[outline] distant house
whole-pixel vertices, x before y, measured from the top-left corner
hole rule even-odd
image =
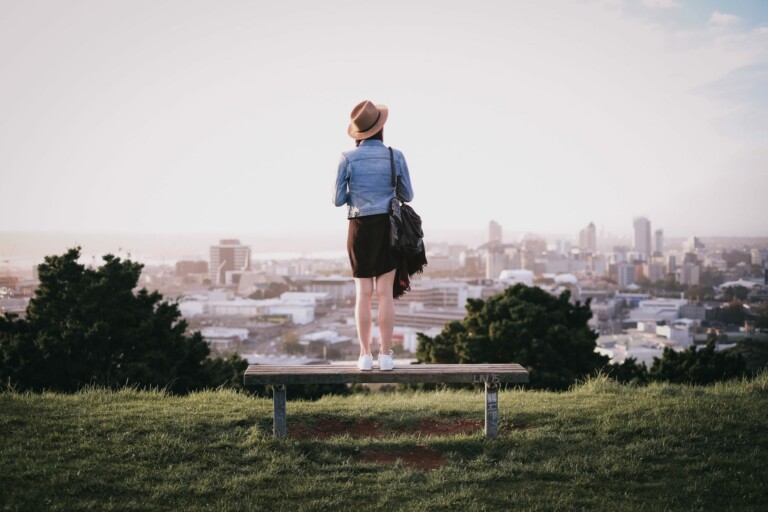
[[[208,343],[213,351],[222,351],[233,350],[240,346],[249,334],[247,329],[241,328],[208,327],[201,329],[201,334]]]

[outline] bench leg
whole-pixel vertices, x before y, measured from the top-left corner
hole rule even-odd
[[[498,437],[498,385],[493,383],[485,383],[485,430],[486,438],[490,439],[494,439]]]
[[[275,437],[280,438],[285,437],[287,433],[286,406],[286,389],[285,385],[275,385],[273,388],[273,402],[274,406],[273,421],[273,432]]]

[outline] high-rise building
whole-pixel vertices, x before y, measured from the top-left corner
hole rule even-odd
[[[700,277],[700,268],[698,264],[692,263],[684,263],[680,268],[680,273],[679,280],[680,284],[685,285],[698,285]]]
[[[651,222],[645,217],[636,217],[633,222],[634,226],[634,250],[642,260],[647,261],[651,255]]]
[[[690,236],[684,245],[684,249],[686,252],[695,253],[706,248],[705,244],[703,244],[699,238],[695,236]]]
[[[651,262],[644,264],[644,272],[645,276],[651,283],[655,283],[664,279],[664,266],[663,262],[659,261],[651,261]]]
[[[669,255],[667,258],[667,266],[666,270],[667,274],[676,274],[677,272],[677,258],[673,255]]]
[[[220,245],[210,246],[210,257],[209,274],[211,282],[214,286],[225,285],[226,271],[241,271],[250,269],[250,260],[251,252],[249,246],[241,245],[240,241],[236,239],[226,239],[220,241]]]
[[[488,242],[491,243],[498,243],[498,244],[502,243],[502,226],[493,220],[490,220],[488,227]]]
[[[654,246],[655,250],[654,254],[659,256],[663,255],[664,251],[664,234],[662,229],[659,229],[654,232],[654,242],[655,242]]]
[[[622,263],[617,264],[616,270],[617,276],[617,284],[620,289],[625,289],[631,284],[635,283],[636,279],[636,269],[633,264],[627,263],[622,262]]]
[[[489,247],[486,254],[486,278],[491,279],[498,279],[501,273],[507,267],[507,259],[504,251],[499,245],[494,247]]]
[[[579,238],[579,248],[583,251],[592,253],[596,253],[597,242],[596,241],[596,228],[594,223],[590,222],[588,226],[580,231]]]

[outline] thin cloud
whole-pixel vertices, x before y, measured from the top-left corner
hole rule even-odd
[[[643,4],[645,7],[661,9],[665,9],[680,8],[681,4],[676,0],[643,0]]]
[[[740,19],[738,16],[726,13],[723,13],[718,11],[714,11],[711,16],[709,22],[712,25],[716,25],[720,26],[727,25],[731,25],[738,22]]]

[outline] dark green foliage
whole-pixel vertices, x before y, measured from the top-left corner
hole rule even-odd
[[[756,374],[760,371],[768,370],[768,342],[749,338],[738,342],[735,348],[729,350],[729,352],[740,354],[745,360],[746,369],[752,374]]]
[[[739,353],[728,351],[719,352],[715,351],[715,341],[709,341],[704,349],[698,350],[695,345],[682,352],[677,352],[669,348],[665,348],[661,359],[655,358],[649,373],[652,380],[676,383],[698,384],[703,385],[715,382],[743,376],[746,369],[745,361]]]
[[[434,339],[419,333],[418,360],[428,363],[519,363],[530,371],[530,386],[534,388],[563,390],[606,364],[607,358],[594,352],[597,335],[586,325],[592,314],[588,303],[570,304],[570,292],[564,291],[558,298],[539,288],[518,284],[487,300],[469,299],[467,306],[467,316],[460,322],[450,322]]]
[[[745,301],[749,294],[749,290],[743,286],[738,285],[736,286],[731,286],[727,287],[724,291],[724,299],[729,302],[738,301]]]
[[[104,264],[97,269],[87,268],[78,263],[80,248],[74,248],[59,256],[48,256],[38,268],[40,285],[30,303],[24,321],[14,318],[0,319],[0,378],[18,389],[72,391],[91,385],[115,388],[126,385],[163,387],[174,393],[184,393],[191,390],[230,384],[245,362],[237,358],[224,361],[209,360],[209,347],[198,332],[186,335],[187,325],[175,304],[163,301],[161,294],[143,289],[135,291],[142,265],[128,260],[124,261],[111,255],[104,256]]]
[[[645,365],[637,363],[635,358],[631,357],[626,359],[620,364],[615,363],[607,365],[602,371],[611,378],[621,383],[625,384],[640,385],[647,384],[649,379],[648,371]]]
[[[768,301],[764,301],[758,305],[754,307],[755,323],[755,327],[758,329],[764,329],[768,330]]]
[[[737,300],[729,303],[721,308],[722,315],[722,319],[726,324],[735,325],[743,325],[746,319],[746,312],[742,302]]]

